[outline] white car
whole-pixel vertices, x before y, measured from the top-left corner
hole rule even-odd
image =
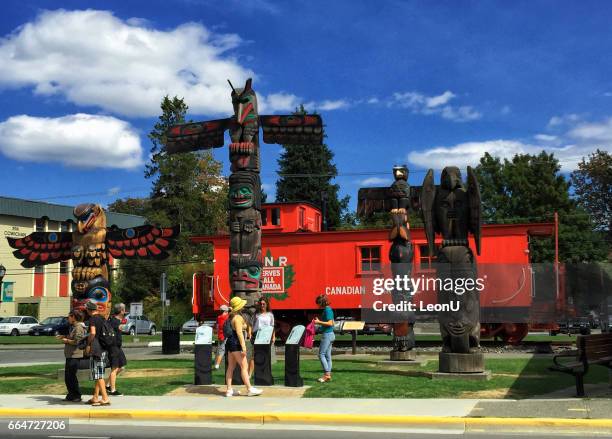
[[[28,334],[28,331],[33,327],[39,324],[38,320],[36,318],[29,316],[14,316],[5,318],[0,323],[0,335],[5,335],[18,336],[24,334]]]

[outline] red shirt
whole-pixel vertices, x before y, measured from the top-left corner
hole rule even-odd
[[[229,317],[229,313],[223,313],[217,317],[217,332],[218,340],[222,341],[224,340],[223,327],[226,321]]]

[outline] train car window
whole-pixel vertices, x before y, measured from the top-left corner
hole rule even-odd
[[[436,262],[436,251],[435,249],[433,255],[429,255],[429,249],[428,245],[420,245],[419,248],[420,252],[419,265],[421,269],[432,269],[432,264]],[[436,250],[439,247],[436,245]]]
[[[280,208],[276,207],[277,208],[272,208],[272,225],[278,226],[281,224],[280,215]]]
[[[261,212],[261,217],[262,225],[265,226],[267,225],[267,215],[268,209],[262,209]]]
[[[361,272],[373,272],[380,271],[381,265],[381,246],[373,246],[371,247],[360,247],[360,264]]]
[[[303,229],[305,228],[305,209],[301,207],[299,207],[299,227]]]

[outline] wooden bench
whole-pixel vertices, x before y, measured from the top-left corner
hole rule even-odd
[[[576,381],[577,396],[581,397],[585,396],[584,387],[584,375],[587,375],[590,365],[601,365],[612,369],[612,333],[603,333],[605,334],[585,335],[578,335],[576,343],[577,349],[558,354],[553,357],[554,366],[547,368],[551,371],[566,373],[574,376]],[[561,358],[572,358],[572,360],[562,362]]]

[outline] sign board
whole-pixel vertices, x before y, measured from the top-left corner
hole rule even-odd
[[[2,282],[2,287],[1,302],[13,302],[14,296],[13,292],[14,282]]]
[[[137,302],[133,303],[130,303],[130,308],[129,310],[130,316],[134,316],[138,317],[143,315],[143,303],[141,302]]]
[[[271,342],[274,329],[272,326],[267,326],[260,328],[257,332],[255,342],[256,345],[267,344],[269,345]]]
[[[305,327],[302,325],[298,325],[293,328],[287,339],[286,344],[289,345],[295,345],[299,344],[305,331]]]
[[[213,328],[209,326],[205,325],[201,325],[196,329],[195,342],[196,345],[203,345],[212,344]]]
[[[270,294],[285,293],[284,283],[285,285],[284,275],[284,271],[285,267],[263,267],[261,276],[262,282],[262,292]]]
[[[359,321],[344,321],[342,325],[342,331],[356,331],[363,330],[365,325],[365,322]]]

